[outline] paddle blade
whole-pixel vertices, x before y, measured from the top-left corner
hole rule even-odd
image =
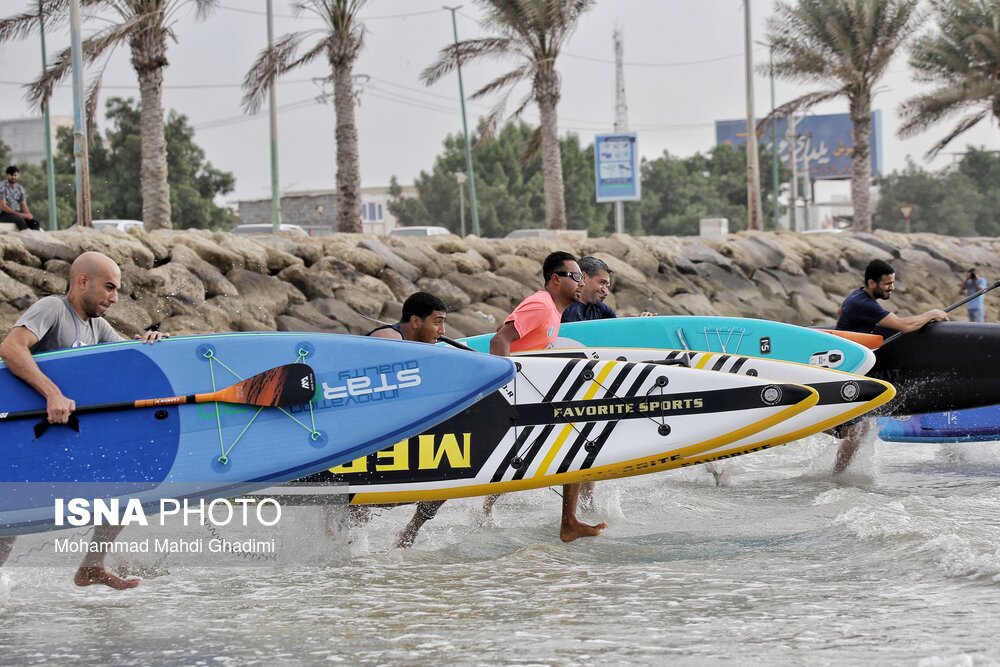
[[[250,405],[261,407],[283,407],[299,405],[310,401],[315,393],[316,381],[314,373],[309,365],[297,363],[273,368],[214,393],[197,395],[197,402],[214,401]]]

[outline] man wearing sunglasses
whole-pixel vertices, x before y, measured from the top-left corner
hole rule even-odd
[[[569,253],[558,251],[547,256],[543,263],[543,275],[544,287],[522,301],[511,313],[491,340],[490,353],[500,356],[508,356],[513,352],[546,349],[551,347],[558,336],[562,314],[570,304],[578,300],[583,286],[583,275],[575,257]],[[598,535],[608,524],[589,525],[581,522],[575,517],[580,490],[580,483],[574,483],[563,486],[563,502],[560,538],[567,543],[581,537]],[[484,509],[489,515],[498,496],[494,495],[486,498]]]

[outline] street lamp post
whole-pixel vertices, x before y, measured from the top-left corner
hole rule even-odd
[[[774,114],[776,103],[773,57],[774,49],[772,44],[760,41],[754,41],[758,45],[767,47],[769,51],[769,73],[771,104],[771,120],[770,125],[772,157],[773,219],[773,225],[775,229],[780,229],[780,205],[778,201],[780,183],[779,182],[779,160],[776,130],[776,121]]]
[[[463,239],[465,235],[464,198],[464,185],[467,180],[466,174],[462,172],[454,172],[453,174],[458,182],[460,199],[460,234]]]
[[[464,95],[464,88],[460,64],[458,60],[457,51],[458,38],[455,12],[463,6],[459,5],[454,7],[443,6],[443,8],[451,12],[454,40],[456,47],[456,69],[458,77],[465,148],[467,174],[469,187],[472,229],[472,233],[479,237],[480,232],[473,166],[470,139],[467,124]]]

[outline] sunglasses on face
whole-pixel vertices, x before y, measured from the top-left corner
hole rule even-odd
[[[553,275],[571,278],[573,280],[576,282],[581,282],[583,278],[583,274],[581,272],[573,271],[554,271]]]

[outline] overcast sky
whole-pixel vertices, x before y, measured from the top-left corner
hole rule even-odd
[[[576,132],[586,146],[596,134],[612,130],[614,119],[613,29],[617,23],[623,31],[628,120],[645,158],[656,158],[666,151],[684,157],[714,145],[714,121],[745,117],[742,3],[738,0],[601,0],[584,16],[557,64],[562,78],[562,100],[559,107],[560,133]],[[453,74],[426,88],[417,77],[453,39],[450,16],[438,0],[372,0],[363,12],[368,33],[354,73],[369,77],[363,86],[357,116],[363,186],[387,185],[392,174],[408,184],[423,170],[430,170],[447,134],[461,131],[457,79]],[[164,107],[185,113],[196,132],[196,140],[216,167],[235,173],[236,189],[229,200],[270,197],[267,110],[250,119],[240,109],[240,81],[266,40],[265,0],[226,0],[205,22],[197,23],[189,7],[179,13],[175,27],[178,42],[169,44],[169,67],[165,70]],[[330,74],[321,62],[288,75],[277,86],[280,181],[283,191],[333,188],[336,173],[333,105],[320,99],[332,89],[315,81]],[[905,52],[901,52],[885,77],[874,107],[883,111],[884,169],[902,169],[908,155],[927,168],[941,168],[955,158],[946,154],[927,164],[922,154],[951,127],[947,123],[909,141],[896,139],[898,104],[919,89],[910,77]],[[0,46],[0,120],[36,115],[24,102],[20,85],[37,75],[42,64],[39,42],[36,38]],[[127,49],[121,48],[109,59],[104,74],[104,99],[113,95],[139,97]],[[294,19],[289,0],[275,0],[275,37],[320,26],[308,13]],[[993,122],[984,122],[949,148],[958,152],[970,144],[1000,149],[1000,131]],[[504,65],[484,62],[468,65],[463,71],[467,95],[505,70]],[[469,0],[457,15],[459,39],[482,36],[477,5]],[[752,0],[754,39],[763,41],[773,0]],[[755,94],[758,117],[771,108],[768,77],[755,76]],[[69,80],[53,97],[52,113],[73,116]],[[46,36],[50,57],[69,43],[68,29]],[[493,100],[468,103],[470,127],[489,110]],[[778,104],[806,90],[777,82]],[[2,0],[4,17],[35,3],[21,0]],[[816,113],[846,113],[846,101],[817,106]],[[96,30],[103,21],[85,17],[84,33]],[[755,47],[755,64],[767,61],[766,47]],[[530,107],[525,120],[537,124],[537,111]]]

